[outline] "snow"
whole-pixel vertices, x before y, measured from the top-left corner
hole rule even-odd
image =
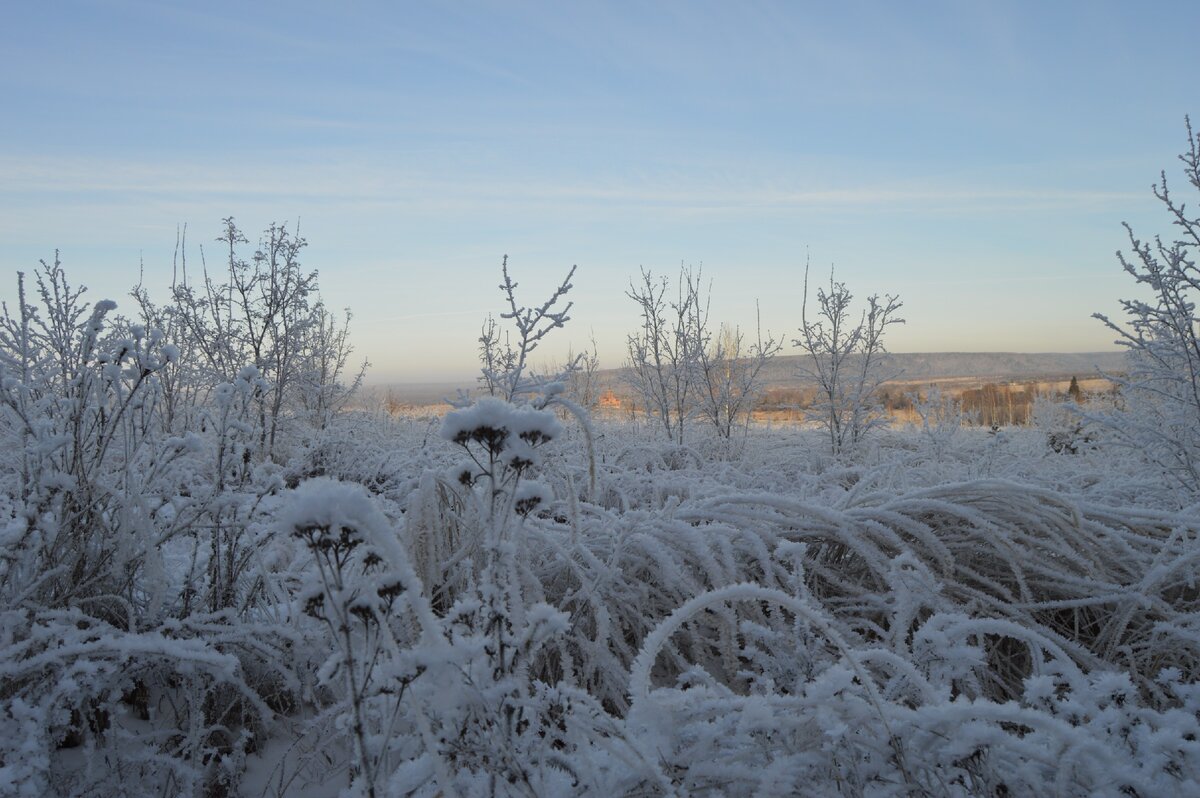
[[[1200,605],[1195,576],[1200,557],[1200,499],[1146,454],[1092,427],[1076,431],[1070,407],[1038,414],[1037,425],[996,434],[930,416],[912,428],[879,429],[867,444],[834,456],[819,429],[752,425],[733,439],[689,427],[686,445],[670,442],[650,420],[595,421],[553,380],[524,405],[485,396],[438,419],[343,413],[309,425],[298,402],[279,418],[277,456],[268,456],[261,401],[275,377],[252,365],[229,370],[168,425],[166,380],[195,353],[166,342],[153,324],[102,331],[83,313],[79,336],[96,335],[93,359],[68,381],[51,372],[29,386],[5,370],[3,401],[12,456],[0,462],[0,676],[0,795],[229,793],[271,795],[653,795],[932,794],[1185,795],[1200,792]],[[98,353],[121,351],[151,374],[113,372]],[[1075,435],[1073,448],[1052,445],[1061,432]]]
[[[316,527],[332,530],[342,528],[353,529],[358,536],[382,539],[387,535],[389,523],[362,486],[328,478],[318,478],[305,481],[288,494],[287,500],[278,515],[279,528],[288,531]]]
[[[552,440],[562,434],[563,428],[551,412],[526,406],[516,406],[494,397],[484,397],[468,408],[452,411],[446,415],[440,430],[441,438],[452,442],[481,441],[490,430],[499,433],[499,449],[515,444],[519,439],[532,444]]]
[[[261,500],[262,577],[272,586],[256,614],[286,624],[291,654],[272,664],[292,697],[258,721],[256,750],[225,761],[224,770],[260,794],[314,795],[365,789],[368,771],[379,789],[467,795],[490,786],[489,767],[522,769],[536,792],[788,795],[799,789],[899,792],[956,784],[1020,792],[1185,794],[1200,782],[1195,675],[1200,642],[1185,588],[1193,580],[1200,530],[1189,498],[1163,491],[1129,492],[1126,477],[1141,469],[1126,450],[1054,454],[1039,429],[1010,430],[1004,440],[967,430],[935,442],[920,430],[884,432],[867,462],[823,456],[812,430],[752,429],[736,454],[700,439],[686,454],[635,425],[594,422],[597,499],[578,495],[588,470],[584,432],[541,410],[485,399],[444,419],[441,448],[419,447],[429,422],[345,417],[320,439],[321,475],[282,490],[277,470],[253,478],[273,493]],[[145,675],[165,666],[185,679],[250,685],[274,633],[240,633],[230,621],[176,622],[136,637],[105,626],[85,634],[64,617],[24,643],[9,633],[6,666],[60,668],[53,707],[74,706],[103,685],[116,702],[133,684],[119,668]],[[3,718],[13,734],[2,766],[8,789],[65,790],[92,765],[89,753],[56,752],[45,733],[17,732],[18,727],[61,729],[71,718],[21,692],[8,700]],[[134,752],[150,724],[174,722],[166,711],[149,724],[110,711],[111,730],[95,733],[94,749]],[[464,486],[452,475],[487,446],[497,455],[491,482]],[[198,462],[211,455],[203,434],[164,436],[161,451]],[[158,561],[160,604],[187,583],[188,558]],[[300,529],[354,545],[340,562],[292,534]],[[188,517],[187,501],[176,496],[162,512],[162,524]],[[490,517],[505,530],[490,549],[477,525]],[[996,671],[997,657],[1015,655],[1026,672]],[[45,490],[73,490],[72,482],[44,473]],[[371,732],[360,746],[352,733],[356,711]],[[518,730],[505,725],[511,711],[531,720]],[[179,688],[154,680],[160,701]],[[352,638],[338,643],[338,623],[348,623]],[[1134,672],[1124,651],[1146,659]]]

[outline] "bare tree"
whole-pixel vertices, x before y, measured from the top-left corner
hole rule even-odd
[[[696,393],[702,355],[709,342],[707,327],[707,305],[701,307],[697,287],[701,276],[681,267],[675,300],[667,299],[668,282],[666,277],[655,278],[650,271],[642,269],[640,283],[631,283],[626,295],[638,304],[642,319],[641,328],[627,337],[628,380],[648,412],[658,418],[669,438],[678,443],[683,443],[685,423],[697,414]]]
[[[1137,283],[1149,289],[1152,300],[1127,299],[1120,302],[1128,320],[1124,326],[1101,314],[1093,314],[1119,336],[1116,343],[1127,348],[1129,369],[1125,375],[1108,375],[1124,396],[1128,409],[1095,416],[1129,445],[1139,449],[1179,483],[1192,490],[1200,490],[1200,322],[1196,309],[1200,296],[1200,266],[1196,263],[1200,245],[1200,217],[1189,216],[1184,202],[1170,195],[1165,170],[1151,190],[1170,215],[1178,237],[1167,242],[1157,235],[1151,242],[1138,239],[1129,224],[1125,224],[1132,254],[1116,253],[1121,264]],[[1187,119],[1188,148],[1180,157],[1188,183],[1200,191],[1200,139]]]
[[[818,288],[816,296],[816,320],[810,322],[808,312],[808,285],[809,267],[806,263],[800,335],[792,344],[804,351],[812,365],[801,369],[802,376],[815,380],[818,386],[818,400],[813,406],[819,422],[828,433],[832,452],[837,454],[856,444],[874,427],[882,423],[885,417],[877,398],[878,389],[890,376],[883,367],[886,354],[883,338],[888,326],[905,322],[897,314],[902,304],[897,296],[872,294],[867,300],[867,308],[855,323],[851,314],[853,296],[844,283],[836,282],[831,268],[829,289]]]
[[[570,398],[590,413],[594,411],[599,403],[601,384],[598,372],[600,364],[597,345],[593,334],[590,340],[590,347],[577,354],[573,348],[569,349],[565,361],[576,366],[570,371],[568,391]]]
[[[186,270],[172,290],[186,333],[209,366],[216,381],[232,381],[244,367],[253,367],[265,383],[256,398],[259,414],[259,448],[261,456],[273,458],[286,398],[293,392],[293,383],[298,382],[304,353],[302,341],[315,321],[309,296],[316,292],[316,272],[302,272],[298,256],[307,241],[282,225],[270,224],[250,261],[241,258],[238,247],[248,242],[231,217],[224,219],[225,231],[218,239],[226,253],[226,277],[223,283],[209,273],[204,263],[199,286],[191,284]]]
[[[506,254],[502,261],[503,282],[499,287],[503,291],[509,309],[501,314],[500,319],[512,321],[516,331],[516,343],[490,315],[485,321],[479,338],[482,388],[486,394],[511,402],[521,395],[535,392],[546,382],[557,382],[575,369],[575,362],[569,362],[563,372],[550,378],[529,373],[529,358],[539,344],[552,330],[563,327],[570,319],[569,314],[574,302],[567,301],[564,306],[558,307],[572,287],[571,280],[577,267],[572,266],[565,278],[545,302],[538,307],[527,307],[518,304],[515,293],[518,286],[510,277]]]
[[[313,323],[307,327],[303,348],[304,357],[298,387],[298,399],[315,427],[324,429],[361,387],[369,363],[365,359],[352,372],[349,360],[354,349],[349,342],[350,311],[346,308],[341,323],[319,300],[313,307]]]
[[[674,300],[668,299],[668,278],[657,278],[643,268],[640,283],[631,283],[626,295],[638,304],[642,320],[641,329],[627,337],[628,354],[627,379],[649,413],[658,419],[670,439],[682,444],[687,423],[697,417],[712,424],[719,437],[729,438],[738,423],[747,419],[761,392],[762,367],[782,348],[782,342],[769,335],[764,339],[757,321],[755,338],[751,342],[738,326],[722,324],[714,337],[709,323],[711,286],[704,285],[701,272],[681,267]]]
[[[175,306],[165,313],[182,346],[198,361],[192,368],[208,372],[195,375],[195,383],[212,385],[234,381],[248,366],[257,372],[258,455],[275,459],[281,428],[304,412],[322,426],[359,386],[367,364],[363,363],[352,378],[347,370],[351,348],[348,337],[349,314],[340,325],[320,300],[316,271],[303,271],[299,255],[308,242],[295,230],[273,222],[264,232],[250,260],[241,257],[241,247],[249,242],[230,216],[219,239],[225,259],[223,279],[210,273],[202,254],[201,278],[193,282],[184,262],[172,289]],[[156,310],[143,298],[138,298],[145,315]]]
[[[763,390],[762,371],[769,361],[782,349],[783,343],[768,333],[764,340],[760,321],[756,312],[756,333],[753,341],[749,341],[740,327],[723,324],[710,347],[700,352],[699,411],[701,416],[713,425],[720,437],[728,439],[739,423],[748,422],[750,415]]]

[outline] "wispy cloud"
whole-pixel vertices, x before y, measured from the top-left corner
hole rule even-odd
[[[1023,186],[930,184],[917,181],[893,181],[842,188],[789,189],[747,182],[652,179],[588,181],[583,179],[517,181],[507,176],[483,175],[442,178],[350,162],[271,164],[161,164],[86,158],[44,158],[22,159],[0,157],[0,203],[23,205],[31,202],[80,201],[106,196],[199,198],[215,196],[230,202],[248,198],[300,198],[332,204],[342,203],[400,207],[464,207],[568,205],[666,209],[702,213],[825,208],[887,207],[892,209],[921,208],[1038,210],[1085,205],[1120,205],[1144,199],[1143,193],[1066,188],[1042,185]]]

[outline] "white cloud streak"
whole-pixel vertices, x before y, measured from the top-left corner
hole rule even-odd
[[[944,207],[960,211],[1060,207],[1126,204],[1144,199],[1143,192],[1088,190],[1039,185],[1025,186],[931,184],[914,180],[840,188],[790,189],[750,183],[683,181],[677,179],[591,182],[584,180],[516,180],[496,175],[445,179],[352,163],[331,163],[264,165],[195,164],[159,165],[102,159],[52,158],[17,159],[0,156],[0,202],[20,206],[30,203],[79,203],[116,197],[131,203],[143,198],[207,199],[218,196],[221,200],[288,198],[331,204],[366,204],[404,208],[415,206],[470,207],[563,205],[649,207],[699,212],[726,212],[820,208],[886,207],[898,209]]]

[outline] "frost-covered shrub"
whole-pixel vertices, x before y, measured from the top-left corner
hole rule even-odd
[[[951,448],[954,440],[961,432],[965,419],[961,399],[945,395],[936,387],[932,387],[922,395],[914,394],[909,396],[913,410],[920,422],[919,428],[924,440],[931,448],[931,453],[935,459],[942,459]]]
[[[89,310],[82,298],[84,290],[70,285],[58,260],[35,273],[39,305],[27,301],[23,274],[18,276],[19,307],[0,318],[0,426],[13,454],[0,465],[14,517],[22,519],[24,530],[11,529],[9,560],[1,588],[15,604],[30,602],[50,607],[66,607],[85,597],[100,616],[124,622],[129,612],[119,604],[132,599],[128,579],[146,553],[148,542],[140,533],[147,524],[144,488],[161,474],[174,471],[183,449],[176,440],[163,440],[159,432],[160,373],[171,366],[177,354],[156,330],[110,322],[115,303],[102,300]]]
[[[195,381],[210,386],[232,382],[243,368],[252,367],[262,379],[253,397],[257,419],[256,457],[277,460],[285,459],[281,444],[308,425],[324,426],[358,388],[367,365],[365,361],[356,371],[349,368],[348,313],[339,325],[320,298],[316,271],[304,272],[299,258],[307,243],[297,229],[289,231],[286,224],[271,224],[263,233],[253,254],[247,260],[241,249],[248,241],[231,216],[223,220],[224,231],[218,239],[225,259],[223,279],[204,270],[198,281],[187,271],[186,258],[177,271],[169,308],[156,309],[158,315],[170,320],[182,346],[191,354]],[[154,307],[142,299],[142,309]]]
[[[1200,299],[1200,218],[1190,215],[1185,204],[1170,193],[1164,171],[1159,184],[1153,187],[1153,194],[1163,205],[1176,229],[1176,237],[1168,241],[1156,236],[1152,242],[1140,240],[1126,224],[1132,255],[1117,254],[1126,272],[1149,291],[1151,298],[1120,301],[1127,318],[1124,326],[1099,313],[1094,315],[1120,336],[1115,343],[1127,348],[1127,373],[1109,376],[1119,389],[1127,407],[1126,412],[1099,413],[1092,416],[1116,432],[1123,442],[1139,450],[1169,477],[1194,493],[1200,490],[1200,319],[1197,315],[1197,303]],[[1188,148],[1180,157],[1188,184],[1200,191],[1200,135],[1194,134],[1189,119],[1187,123]]]
[[[850,310],[853,296],[844,283],[836,282],[831,268],[829,289],[817,288],[814,321],[808,314],[808,267],[806,263],[800,334],[792,343],[804,352],[801,376],[814,381],[818,387],[817,399],[812,408],[814,419],[826,433],[832,453],[838,454],[856,446],[871,429],[887,422],[878,397],[879,388],[890,377],[885,370],[886,349],[884,339],[887,327],[905,322],[897,315],[902,305],[898,297],[873,295],[867,298],[867,307],[856,324]]]
[[[628,359],[624,377],[648,415],[660,424],[668,439],[682,446],[686,427],[696,418],[702,419],[720,439],[730,440],[734,430],[747,421],[763,390],[763,369],[781,349],[783,343],[768,333],[764,339],[760,325],[752,342],[737,325],[721,325],[714,335],[709,319],[709,290],[705,287],[702,271],[681,267],[677,282],[676,299],[668,299],[668,277],[657,277],[643,268],[640,282],[631,282],[626,295],[638,305],[641,321],[640,329],[627,336]]]
[[[530,394],[540,391],[544,384],[560,383],[576,370],[583,356],[573,357],[557,375],[540,375],[531,373],[529,359],[541,341],[553,330],[563,327],[570,319],[569,314],[574,302],[567,301],[560,305],[573,287],[571,283],[576,267],[572,267],[558,287],[542,305],[534,307],[520,305],[516,298],[517,283],[509,275],[506,254],[502,262],[503,283],[499,287],[504,292],[507,308],[499,317],[511,323],[516,331],[516,343],[504,332],[491,316],[485,321],[480,338],[481,386],[486,395],[508,402],[519,402]]]
[[[0,723],[21,735],[4,738],[0,771],[34,794],[188,794],[237,789],[247,755],[264,743],[276,712],[296,709],[299,687],[284,653],[296,642],[289,630],[269,622],[279,576],[262,569],[271,495],[281,487],[278,469],[264,461],[262,397],[272,389],[253,364],[235,369],[227,382],[196,384],[203,374],[180,361],[197,353],[192,339],[182,349],[156,322],[186,336],[177,308],[157,309],[142,290],[134,291],[142,320],[117,316],[114,302],[85,303],[85,289],[70,285],[58,260],[37,270],[33,298],[19,274],[17,302],[0,317],[0,432],[12,455],[0,463],[0,505],[5,515],[0,541]]]
[[[1045,434],[1047,446],[1054,452],[1060,454],[1078,455],[1081,451],[1093,446],[1099,437],[1094,424],[1089,422],[1076,401],[1067,401],[1041,396],[1035,398],[1031,415],[1031,425]]]

